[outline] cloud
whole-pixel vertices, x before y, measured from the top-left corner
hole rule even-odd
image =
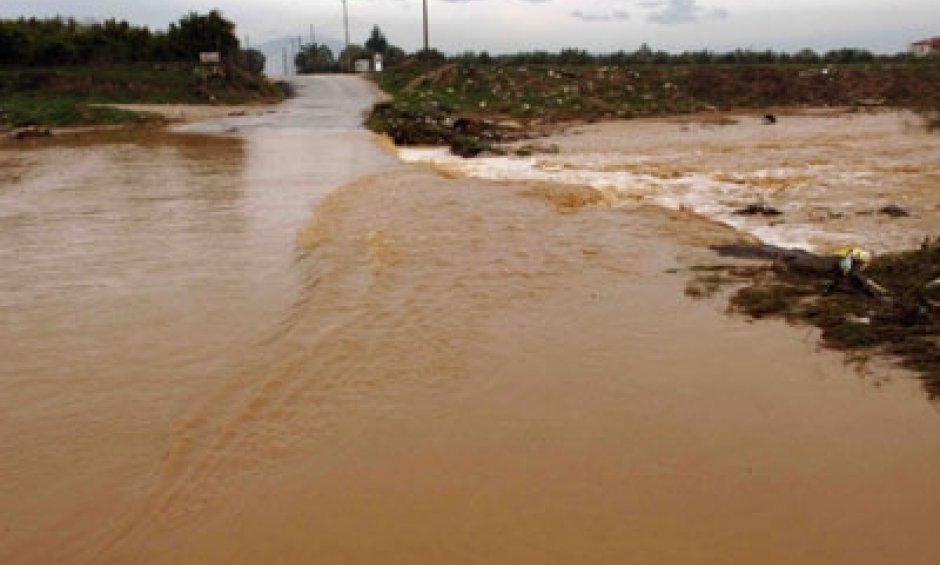
[[[602,23],[616,21],[623,21],[628,20],[630,16],[628,12],[617,10],[610,13],[586,13],[579,10],[571,12],[571,17],[589,23]]]
[[[641,0],[637,4],[642,7],[656,10],[649,14],[647,18],[649,22],[666,25],[690,23],[706,20],[726,19],[729,15],[728,11],[720,8],[714,9],[709,9],[699,5],[697,0]]]

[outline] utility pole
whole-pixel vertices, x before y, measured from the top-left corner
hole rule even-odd
[[[347,0],[342,0],[343,4],[344,18],[345,40],[345,46],[348,50],[349,44],[349,36],[348,17],[347,4]]]
[[[345,53],[349,59],[349,32],[348,21],[347,0],[342,0],[343,4],[344,18],[345,40]],[[352,71],[352,66],[353,64],[351,58],[348,61],[348,71]]]
[[[311,44],[315,44],[315,40],[314,25],[310,23],[310,32]]]
[[[423,0],[423,22],[424,50],[426,53],[429,52],[429,45],[428,22],[428,7],[427,0]]]
[[[283,60],[283,64],[284,76],[288,76],[287,55],[287,49],[285,46],[282,50]]]

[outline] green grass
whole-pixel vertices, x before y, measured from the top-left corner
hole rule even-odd
[[[85,125],[145,123],[154,119],[150,116],[112,108],[94,107],[72,96],[63,95],[53,96],[29,96],[18,94],[10,96],[5,96],[0,99],[0,106],[5,114],[0,120],[1,127],[4,123],[11,128],[33,123],[51,127],[76,126]]]
[[[262,78],[234,68],[226,79],[201,77],[191,65],[171,64],[133,64],[38,68],[0,67],[0,109],[5,114],[0,119],[0,127],[13,127],[26,123],[36,123],[46,126],[60,126],[137,123],[155,119],[115,109],[93,107],[92,104],[113,103],[147,103],[156,104],[179,103],[202,104],[213,103],[236,104],[280,100],[280,94],[274,86]]]

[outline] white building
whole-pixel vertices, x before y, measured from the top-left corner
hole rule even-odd
[[[911,52],[916,56],[922,57],[932,55],[940,55],[940,37],[932,37],[934,38],[925,39],[911,44]]]

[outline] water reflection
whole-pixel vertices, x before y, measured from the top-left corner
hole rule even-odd
[[[243,139],[138,133],[130,140],[126,134],[83,136],[24,151],[0,151],[0,164],[7,173],[0,194],[0,259],[5,274],[0,281],[0,306],[3,310],[0,347],[5,373],[34,382],[66,372],[128,371],[121,358],[139,346],[164,353],[135,370],[159,369],[161,359],[171,367],[185,345],[166,338],[180,333],[168,330],[183,321],[195,322],[189,311],[192,304],[220,291],[212,279],[228,278],[230,288],[245,264],[237,251],[245,233],[244,184],[246,145]],[[185,346],[212,345],[211,332],[186,332]],[[198,328],[218,322],[209,310]]]

